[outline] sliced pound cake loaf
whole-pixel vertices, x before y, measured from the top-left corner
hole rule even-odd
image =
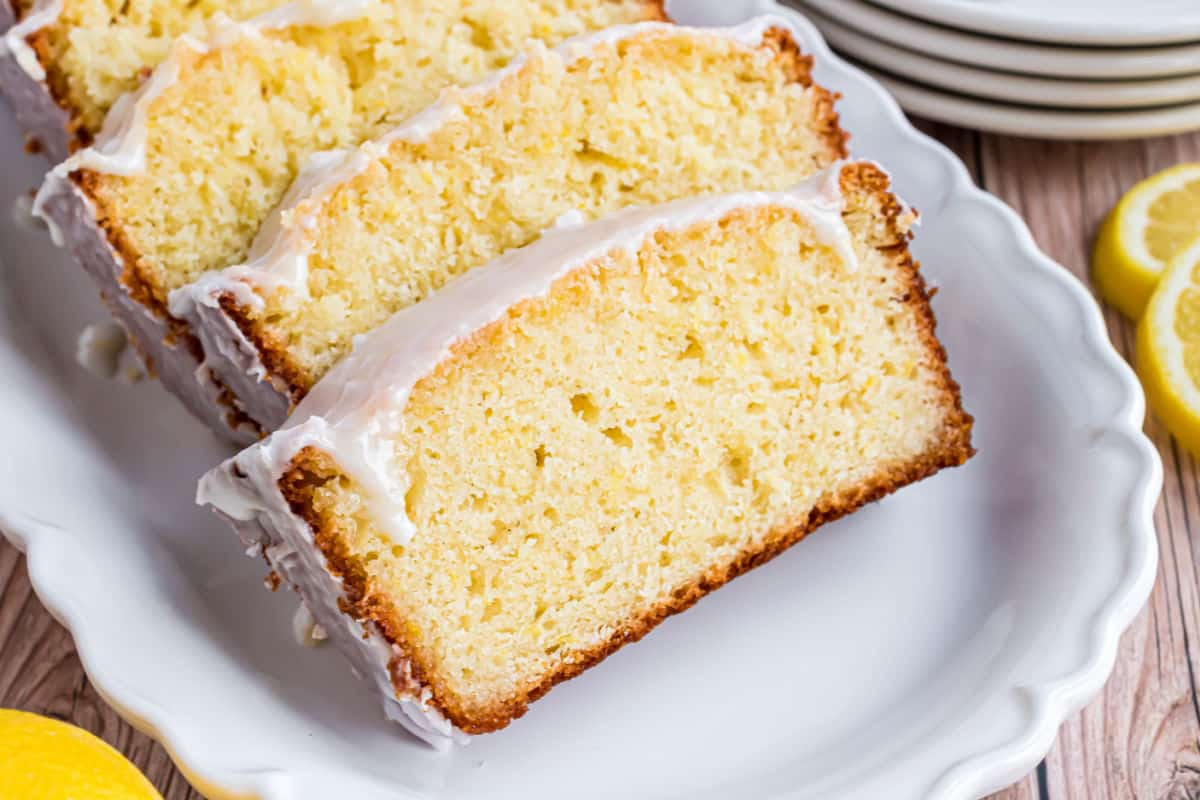
[[[172,39],[218,12],[242,20],[282,4],[284,0],[137,0],[0,0],[0,31],[6,31],[0,41],[0,90],[12,100],[17,117],[35,145],[56,162],[66,157],[68,151],[89,143],[99,130],[106,111],[120,94],[136,88],[146,71],[162,60]]]
[[[55,169],[44,186],[37,205],[83,263],[157,375],[197,413],[219,428],[244,423],[202,366],[199,348],[185,329],[171,323],[167,310],[168,293],[207,271],[243,260],[258,228],[313,152],[353,146],[431,103],[443,87],[472,82],[495,71],[539,36],[555,42],[620,23],[662,19],[658,0],[299,0],[237,24],[223,15],[208,21],[203,29],[177,39],[167,56],[135,93],[125,95],[111,111],[96,142]],[[254,438],[253,426],[242,425],[245,437]]]
[[[605,31],[529,57],[474,89],[450,91],[431,109],[343,157],[327,156],[302,175],[258,238],[248,260],[172,293],[170,310],[200,339],[209,365],[237,400],[238,409],[269,431],[281,425],[291,407],[349,348],[352,340],[456,276],[532,239],[566,212],[593,218],[623,207],[665,202],[698,194],[789,186],[844,155],[844,135],[838,125],[831,95],[810,81],[810,60],[800,55],[782,19],[763,17],[731,29],[701,29],[650,23]]]
[[[725,195],[624,212],[576,227],[564,226],[453,281],[363,337],[302,402],[284,428],[206,475],[197,496],[231,520],[243,539],[297,589],[319,623],[382,696],[391,715],[431,742],[497,730],[525,712],[527,704],[741,573],[771,558],[822,524],[972,455],[970,425],[937,339],[927,293],[906,245],[911,215],[889,194],[887,177],[871,164],[842,165],[789,191]]]

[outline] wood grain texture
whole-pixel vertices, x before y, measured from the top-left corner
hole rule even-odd
[[[95,734],[123,753],[144,772],[167,800],[202,800],[173,765],[162,747],[127,724],[101,699],[86,677],[68,632],[51,617],[38,601],[29,582],[22,554],[0,538],[0,708],[18,708],[71,722]]]
[[[1145,426],[1164,459],[1165,487],[1155,517],[1161,552],[1160,574],[1149,603],[1123,638],[1114,672],[1100,697],[1064,725],[1054,747],[1037,771],[987,800],[1200,800],[1200,628],[1200,475],[1193,459],[1181,450],[1154,419]],[[1092,238],[1101,218],[1131,184],[1155,171],[1185,161],[1200,161],[1200,133],[1133,142],[1096,144],[1050,142],[986,135],[942,125],[921,125],[955,151],[967,165],[977,182],[1013,207],[1026,220],[1041,248],[1085,282]],[[19,552],[0,540],[0,707],[16,707],[64,719],[89,729],[128,755],[169,800],[199,800],[160,747],[122,721],[99,697],[85,677],[69,636],[36,601]],[[1109,334],[1122,354],[1131,354],[1133,328],[1114,311],[1104,309]]]

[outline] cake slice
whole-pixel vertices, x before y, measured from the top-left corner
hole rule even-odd
[[[451,283],[364,336],[300,404],[284,428],[208,473],[198,491],[301,596],[319,623],[385,700],[389,714],[432,742],[498,730],[525,712],[528,704],[741,573],[772,558],[822,524],[971,456],[970,425],[936,337],[926,289],[907,248],[911,214],[889,193],[887,176],[868,163],[838,166],[789,191],[726,195],[622,212],[581,226],[561,226]]]
[[[601,32],[551,51],[535,50],[528,58],[470,90],[451,90],[432,108],[341,158],[331,157],[306,172],[257,240],[248,260],[172,293],[170,309],[202,343],[208,365],[236,399],[238,409],[267,431],[280,426],[292,406],[349,348],[353,340],[454,277],[532,239],[563,213],[577,212],[590,219],[627,206],[661,203],[697,194],[787,187],[845,154],[831,94],[810,80],[810,59],[801,55],[783,19],[767,16],[724,30],[647,23]]]
[[[317,151],[353,146],[431,103],[443,87],[476,81],[503,65],[539,36],[554,43],[615,24],[662,19],[660,0],[510,0],[482,3],[477,0],[297,0],[240,23],[220,15],[175,41],[166,57],[138,89],[115,104],[95,145],[76,154],[48,177],[38,205],[90,273],[153,370],[197,414],[222,431],[231,426],[251,441],[259,432],[227,402],[221,386],[210,379],[197,343],[167,315],[168,292],[206,272],[241,260],[270,209],[278,203],[308,157]]]
[[[123,3],[99,0],[0,0],[0,31],[6,31],[0,42],[0,90],[11,99],[19,121],[30,137],[30,146],[41,150],[56,163],[77,147],[88,145],[99,130],[105,113],[120,94],[136,88],[147,70],[161,61],[174,37],[190,29],[218,11],[236,19],[244,19],[283,4],[283,0],[197,0],[187,3],[176,0],[141,0]]]

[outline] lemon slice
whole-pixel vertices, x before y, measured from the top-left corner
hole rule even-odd
[[[1155,291],[1138,326],[1135,365],[1143,383],[1150,406],[1180,443],[1195,454],[1200,454],[1200,238],[1175,259]]]
[[[1092,258],[1092,276],[1103,298],[1133,320],[1139,318],[1153,290],[1168,264],[1200,234],[1200,163],[1189,163],[1165,170],[1137,184],[1124,195],[1105,221],[1098,236]]]
[[[0,798],[19,800],[161,800],[161,796],[143,775],[118,752],[98,738],[79,728],[34,714],[19,711],[0,709]]]

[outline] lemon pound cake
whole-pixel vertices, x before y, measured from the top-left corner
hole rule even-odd
[[[168,293],[208,271],[241,261],[270,209],[278,203],[306,160],[317,151],[354,146],[430,104],[443,87],[476,81],[509,62],[530,41],[542,36],[554,43],[616,24],[663,18],[660,0],[297,0],[240,23],[220,14],[178,40],[138,90],[115,103],[96,141],[56,168],[46,180],[36,206],[89,272],[155,373],[196,413],[221,430],[232,426],[249,440],[258,434],[202,365],[202,352],[185,328],[169,319]]]
[[[327,634],[384,696],[392,715],[431,741],[501,729],[539,697],[734,577],[778,554],[818,526],[972,455],[970,425],[936,337],[927,292],[906,246],[911,216],[888,191],[887,177],[871,164],[839,166],[789,191],[724,195],[623,212],[578,227],[564,226],[461,277],[366,335],[302,401],[284,428],[207,474],[198,491],[299,593]]]
[[[724,191],[785,188],[844,155],[844,138],[833,109],[833,96],[810,81],[810,60],[800,54],[782,18],[762,17],[730,29],[708,29],[647,23],[612,29],[572,41],[553,51],[541,48],[475,88],[449,90],[435,106],[353,151],[319,163],[302,175],[258,238],[248,260],[172,293],[169,307],[201,341],[209,365],[237,400],[239,409],[268,431],[277,428],[304,393],[349,349],[351,341],[456,276],[532,239],[562,214],[577,211],[589,219],[623,208]]]
[[[0,0],[0,90],[11,99],[16,115],[34,145],[56,162],[66,157],[68,151],[89,143],[99,130],[106,111],[120,94],[136,88],[147,70],[162,60],[172,39],[218,11],[241,20],[282,4],[283,0],[199,0],[184,3],[177,0],[139,0],[135,2],[99,0]]]

